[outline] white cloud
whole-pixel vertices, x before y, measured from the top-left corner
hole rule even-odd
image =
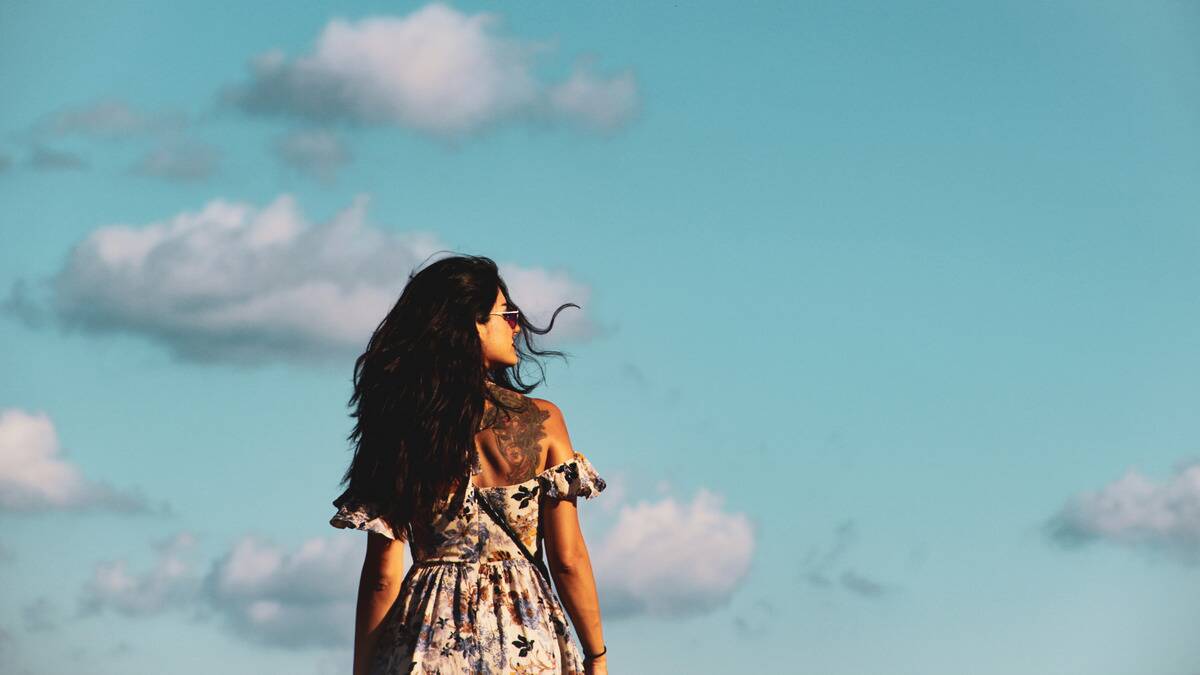
[[[273,360],[341,359],[360,352],[374,328],[394,303],[412,270],[445,246],[432,234],[421,232],[395,233],[369,225],[366,220],[367,197],[361,197],[327,222],[315,226],[306,219],[291,196],[283,194],[261,210],[249,204],[214,200],[198,212],[183,212],[166,221],[142,226],[116,225],[99,228],[74,247],[68,261],[53,282],[53,309],[64,325],[96,332],[125,332],[149,336],[169,347],[178,356],[187,360],[257,363]],[[548,315],[547,309],[560,303],[587,298],[588,289],[562,273],[501,264],[501,272],[521,307],[532,316]],[[564,311],[550,338],[590,336],[595,328],[580,312]]]
[[[309,539],[291,552],[252,536],[245,536],[235,543],[231,551],[213,565],[204,583],[206,599],[227,621],[230,628],[241,637],[260,643],[284,647],[324,646],[337,647],[350,644],[353,638],[354,608],[358,578],[357,569],[362,563],[363,541],[355,537],[338,536]]]
[[[18,409],[0,410],[0,510],[33,513],[46,510],[102,509],[129,512],[148,511],[145,501],[141,496],[118,492],[105,484],[86,479],[78,467],[65,459],[52,420],[44,413],[31,413]]]
[[[1193,564],[1200,563],[1200,460],[1180,464],[1169,479],[1160,483],[1132,469],[1115,481],[1094,492],[1083,493],[1072,498],[1049,522],[1049,534],[1063,545],[1074,545],[1100,539],[1123,545],[1143,547],[1165,551]]]
[[[614,526],[593,554],[600,592],[606,616],[616,617],[642,613],[661,616],[682,616],[703,613],[725,605],[747,575],[755,547],[755,531],[747,515],[723,511],[721,497],[701,489],[690,503],[681,503],[670,497],[654,502],[645,502],[623,507]]]
[[[498,16],[485,13],[469,15],[435,2],[404,17],[372,17],[353,22],[335,18],[323,28],[312,53],[290,60],[279,50],[266,53],[254,60],[252,82],[226,89],[224,98],[250,113],[291,115],[324,123],[335,121],[403,126],[442,137],[463,136],[501,121],[521,117],[545,116],[609,128],[620,124],[634,109],[637,87],[630,72],[609,81],[579,74],[563,85],[548,88],[534,76],[534,58],[548,47],[497,36]]]
[[[132,173],[182,182],[200,181],[209,177],[216,171],[218,160],[218,152],[212,146],[193,142],[169,142],[161,145],[144,154],[130,169]]]
[[[271,149],[282,162],[325,183],[333,182],[338,170],[350,162],[351,155],[348,149],[338,136],[329,130],[316,129],[294,131],[277,139]]]
[[[158,555],[153,567],[143,574],[130,573],[128,561],[123,559],[98,564],[85,586],[80,605],[81,614],[87,615],[109,610],[128,616],[147,616],[157,614],[167,609],[189,605],[196,595],[197,581],[192,565],[187,561],[187,556],[196,544],[195,536],[185,531],[157,544]]]

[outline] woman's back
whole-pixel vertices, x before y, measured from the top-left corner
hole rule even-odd
[[[488,390],[512,410],[501,410],[486,402],[481,431],[475,435],[478,465],[473,469],[475,484],[480,487],[518,484],[533,477],[545,469],[550,445],[545,425],[550,416],[550,404],[540,399],[531,398],[487,381]]]
[[[511,413],[487,408],[482,431],[476,436],[477,464],[435,507],[431,517],[415,523],[411,546],[413,561],[397,599],[381,626],[370,673],[461,672],[583,673],[582,659],[572,638],[563,609],[548,582],[521,549],[521,545],[536,558],[541,558],[541,500],[594,496],[606,487],[584,455],[572,452],[569,458],[546,465],[552,449],[545,429],[552,405],[490,384],[503,402],[517,409]],[[340,508],[331,521],[334,526],[370,530],[393,536],[376,505],[357,501],[348,491],[333,503]],[[487,506],[505,523],[497,523],[483,507]]]

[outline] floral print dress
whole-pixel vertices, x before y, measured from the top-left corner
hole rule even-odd
[[[573,457],[515,485],[477,489],[468,479],[465,488],[446,501],[426,534],[412,537],[413,562],[402,584],[399,595],[380,626],[370,674],[534,673],[583,674],[582,656],[573,638],[562,606],[550,586],[509,535],[480,508],[477,500],[484,499],[502,516],[532,554],[539,557],[539,499],[592,498],[607,487],[583,454],[574,453]],[[395,539],[395,532],[381,516],[377,505],[360,501],[347,491],[332,502],[338,510],[329,523],[336,527],[373,531]]]

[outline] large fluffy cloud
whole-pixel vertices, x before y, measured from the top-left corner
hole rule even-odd
[[[54,425],[47,414],[38,412],[32,413],[19,409],[0,409],[0,510],[33,513],[49,510],[112,510],[124,512],[141,512],[150,510],[142,496],[116,490],[103,483],[85,478],[79,467],[64,458]]]
[[[335,18],[323,28],[311,53],[292,59],[275,50],[255,59],[250,82],[227,88],[223,98],[250,113],[291,115],[323,123],[334,121],[397,125],[445,137],[461,136],[510,118],[529,117],[575,121],[591,127],[612,128],[624,123],[635,111],[637,100],[635,78],[628,71],[608,80],[582,70],[557,86],[540,82],[534,72],[534,58],[549,47],[502,37],[493,30],[499,20],[493,14],[464,14],[436,2],[403,17],[372,17],[353,22]]]
[[[325,223],[311,224],[290,195],[282,195],[263,208],[216,199],[197,212],[184,212],[165,221],[142,225],[113,225],[99,228],[73,247],[68,261],[52,282],[54,314],[68,327],[96,332],[122,332],[150,336],[186,360],[255,363],[279,359],[299,360],[342,359],[357,352],[397,298],[412,271],[444,247],[434,235],[423,232],[392,232],[372,226],[366,221],[367,199],[363,196]],[[501,271],[513,295],[533,319],[543,321],[559,303],[572,301],[586,308],[590,290],[561,272],[501,264]],[[582,312],[564,312],[551,335],[556,338],[585,338],[596,330]],[[17,297],[6,304],[25,307],[29,300]]]
[[[710,491],[700,490],[690,502],[680,502],[670,496],[656,502],[644,502],[622,507],[615,525],[592,554],[606,616],[618,617],[642,613],[663,616],[681,616],[706,612],[725,605],[747,576],[755,547],[755,532],[750,520],[743,514],[728,512],[722,508],[722,499]]]
[[[1072,498],[1049,522],[1049,534],[1058,542],[1065,545],[1075,545],[1094,540],[1105,540],[1122,545],[1148,548],[1166,552],[1192,564],[1200,564],[1200,460],[1178,465],[1172,476],[1160,483],[1132,469],[1116,480],[1096,491],[1083,493]]]

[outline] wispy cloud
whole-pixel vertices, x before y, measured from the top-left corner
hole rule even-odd
[[[760,598],[751,605],[748,609],[735,615],[732,620],[733,627],[742,638],[764,638],[772,633],[772,628],[775,623],[778,611],[774,604],[765,598]]]
[[[65,459],[55,428],[49,416],[42,412],[32,413],[19,409],[0,409],[0,510],[13,512],[36,513],[49,510],[106,510],[130,513],[166,512],[165,505],[152,510],[144,498],[138,494],[118,491],[103,483],[85,478],[78,467]]]
[[[184,212],[164,221],[142,226],[115,225],[99,228],[74,247],[65,265],[48,285],[49,299],[34,299],[24,286],[14,288],[7,305],[10,313],[33,316],[52,313],[64,327],[98,333],[134,333],[155,339],[185,361],[257,364],[278,360],[309,361],[344,358],[357,352],[397,298],[411,271],[444,247],[435,235],[423,231],[396,232],[371,226],[366,219],[367,198],[362,197],[324,224],[310,224],[292,197],[284,194],[263,208],[216,199],[197,212]],[[587,306],[588,289],[565,272],[501,264],[501,271],[518,303],[536,320],[564,301]],[[580,312],[563,312],[552,334],[556,339],[586,338],[596,334],[597,327]]]
[[[147,152],[130,168],[131,173],[146,176],[156,177],[179,182],[193,182],[205,180],[216,172],[220,155],[214,146],[193,142],[169,142],[161,145]]]
[[[612,530],[607,533],[593,555],[605,616],[619,617],[640,614],[675,617],[701,614],[726,605],[748,574],[755,547],[755,529],[747,516],[723,509],[723,499],[711,491],[699,490],[690,502],[681,502],[672,497],[622,507]]]
[[[551,88],[548,92],[548,99],[553,110],[562,117],[574,120],[592,129],[600,131],[610,131],[620,128],[635,113],[639,104],[636,80],[632,72],[627,71],[611,78],[605,78],[597,75],[587,66],[578,66],[565,82]]]
[[[79,136],[97,139],[119,140],[151,135],[171,134],[183,131],[189,124],[186,114],[178,112],[149,113],[137,110],[126,102],[118,99],[109,98],[67,107],[46,115],[34,124],[32,135],[36,137],[52,137]]]
[[[1177,464],[1171,477],[1160,483],[1130,468],[1118,479],[1096,491],[1082,493],[1071,498],[1046,524],[1046,531],[1052,540],[1063,546],[1073,547],[1094,541],[1106,541],[1120,545],[1163,552],[1189,564],[1200,564],[1200,459]]]
[[[88,616],[110,611],[127,616],[151,616],[173,608],[191,606],[199,586],[193,565],[188,559],[197,542],[193,534],[184,531],[154,545],[158,555],[151,569],[142,573],[131,572],[127,560],[122,559],[98,563],[84,588],[79,607],[79,615]]]
[[[832,543],[826,548],[811,548],[802,560],[800,568],[800,578],[812,586],[820,588],[831,588],[837,585],[847,591],[864,597],[875,598],[885,595],[891,590],[889,586],[847,567],[844,563],[848,553],[858,540],[857,524],[852,520],[848,519],[835,526]]]
[[[885,586],[879,582],[849,569],[843,571],[839,578],[842,587],[852,592],[865,597],[878,597],[883,595],[888,590]]]
[[[83,170],[89,168],[89,163],[79,155],[68,151],[57,150],[41,144],[34,144],[26,164],[33,169],[42,171]]]
[[[129,169],[130,173],[181,182],[204,180],[217,170],[219,153],[213,146],[187,138],[192,123],[184,112],[148,112],[140,110],[120,99],[109,98],[66,107],[45,115],[34,123],[30,129],[21,135],[32,149],[27,166],[41,170],[86,169],[92,164],[82,156],[51,147],[67,140],[102,141],[142,146],[153,144]]]
[[[311,53],[292,59],[279,51],[266,52],[253,62],[251,81],[226,88],[221,98],[246,112],[261,115],[285,115],[322,123],[339,122],[400,126],[440,137],[462,137],[505,121],[528,118],[577,123],[593,128],[613,129],[627,121],[637,109],[637,85],[631,71],[607,79],[582,68],[560,85],[541,82],[535,73],[536,57],[551,50],[549,46],[500,36],[496,33],[499,17],[485,13],[469,15],[435,2],[404,17],[371,17],[357,21],[333,20],[323,28]]]
[[[0,305],[0,313],[7,315],[33,329],[39,329],[45,326],[49,320],[48,309],[34,300],[34,294],[30,289],[30,281],[19,279],[13,282],[8,295]]]
[[[281,162],[324,183],[331,183],[335,179],[337,171],[350,162],[352,153],[334,132],[326,129],[296,130],[276,139],[272,145],[272,151]]]
[[[52,600],[45,596],[39,596],[31,602],[22,607],[21,612],[22,621],[27,632],[49,632],[57,629],[60,621],[60,613],[58,608]]]

